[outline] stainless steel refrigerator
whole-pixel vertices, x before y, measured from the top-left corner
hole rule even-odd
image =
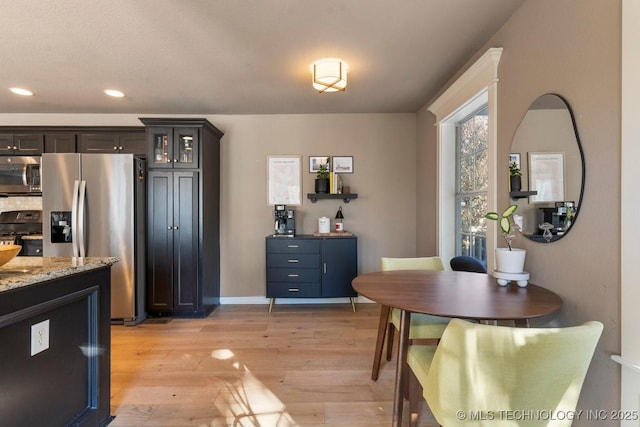
[[[118,261],[111,268],[111,317],[113,321],[131,325],[136,324],[145,318],[145,214],[146,168],[145,161],[130,154],[100,154],[46,153],[42,155],[41,173],[43,204],[43,253],[45,257],[117,257]]]

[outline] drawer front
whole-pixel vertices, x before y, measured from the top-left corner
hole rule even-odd
[[[293,298],[297,297],[301,298],[312,297],[321,297],[320,287],[320,283],[301,283],[297,284],[274,282],[269,282],[267,285],[267,298]]]
[[[320,282],[320,269],[279,268],[267,268],[267,282],[284,282],[288,283],[309,282]]]
[[[24,256],[43,256],[43,240],[40,239],[36,240],[21,240],[22,249],[19,255]]]
[[[301,239],[279,238],[269,238],[267,241],[267,253],[320,253],[320,241],[316,239]]]
[[[301,253],[292,254],[270,253],[267,256],[267,268],[320,268],[320,254],[307,254]]]

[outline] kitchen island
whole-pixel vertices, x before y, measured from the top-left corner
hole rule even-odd
[[[100,426],[110,423],[110,268],[117,258],[76,258],[18,257],[0,268],[0,381],[0,417],[3,426],[54,425]]]

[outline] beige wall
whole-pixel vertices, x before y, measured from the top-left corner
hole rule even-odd
[[[222,155],[222,295],[226,297],[263,297],[265,293],[265,266],[264,237],[273,231],[272,208],[266,204],[266,156],[270,154],[303,154],[303,206],[295,208],[297,213],[297,231],[308,235],[317,230],[317,219],[322,216],[334,218],[339,206],[343,209],[345,228],[359,236],[359,272],[378,270],[380,256],[412,256],[416,251],[416,188],[415,171],[416,127],[415,114],[344,114],[340,115],[293,115],[221,116],[210,119],[224,132]],[[322,200],[314,204],[306,199],[306,193],[313,193],[315,175],[308,173],[308,159],[309,155],[354,156],[354,173],[345,175],[344,181],[359,197],[347,204],[337,200]]]
[[[499,69],[498,100],[498,151],[501,159],[498,167],[505,171],[497,187],[505,190],[499,194],[499,206],[508,205],[508,155],[514,134],[532,101],[542,94],[552,92],[564,95],[574,111],[586,159],[586,186],[580,215],[569,235],[553,244],[534,243],[521,238],[514,245],[528,249],[526,268],[531,274],[531,282],[550,288],[562,296],[564,304],[560,314],[533,324],[572,325],[593,319],[604,323],[605,329],[586,380],[579,405],[583,409],[614,410],[619,408],[619,369],[610,359],[611,354],[620,354],[620,257],[619,184],[620,130],[621,12],[620,1],[586,0],[528,0],[492,39],[477,53],[476,58],[490,47],[504,47]],[[435,134],[419,132],[419,152],[427,152],[435,143]],[[618,425],[615,421],[587,420],[586,414],[573,425]],[[433,201],[434,194],[418,190],[418,207]],[[420,235],[418,247],[430,247],[432,235]],[[419,170],[436,168],[432,158],[418,165]],[[432,121],[421,109],[419,128]]]

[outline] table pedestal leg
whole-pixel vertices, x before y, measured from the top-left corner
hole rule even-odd
[[[403,400],[405,387],[405,379],[404,370],[406,366],[407,351],[408,347],[410,323],[410,313],[405,310],[401,310],[401,315],[399,336],[398,353],[396,371],[396,381],[394,393],[394,400],[392,426],[396,427],[400,427],[402,423]]]

